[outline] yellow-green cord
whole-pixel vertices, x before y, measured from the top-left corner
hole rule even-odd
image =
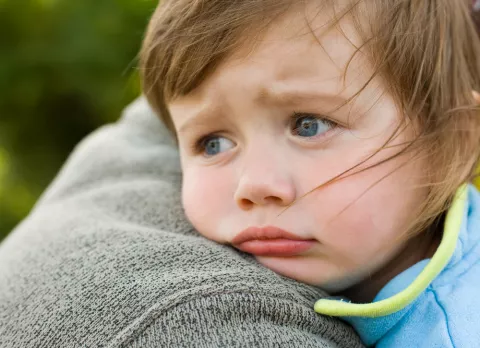
[[[455,250],[461,226],[468,193],[467,185],[462,185],[457,191],[451,207],[446,216],[444,232],[442,240],[437,250],[431,260],[415,280],[403,291],[387,299],[376,302],[365,304],[356,304],[343,301],[326,299],[321,299],[316,302],[314,308],[317,313],[332,316],[348,316],[377,317],[389,315],[404,308],[417,298],[430,284],[446,266],[450,260]]]

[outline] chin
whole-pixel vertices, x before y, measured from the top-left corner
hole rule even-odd
[[[365,278],[358,274],[333,274],[331,266],[325,269],[326,265],[315,265],[310,262],[306,262],[300,257],[283,258],[273,257],[266,257],[256,256],[256,259],[264,266],[281,275],[309,285],[313,285],[322,289],[329,293],[339,293],[361,282]]]

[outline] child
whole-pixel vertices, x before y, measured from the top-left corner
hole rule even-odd
[[[480,116],[471,91],[480,89],[480,41],[469,13],[473,10],[465,0],[372,0],[350,1],[319,0],[305,1],[277,0],[164,0],[151,20],[141,55],[145,95],[177,138],[183,171],[182,197],[186,215],[201,235],[254,255],[260,263],[280,274],[326,289],[341,299],[320,300],[314,307],[320,313],[342,317],[354,326],[366,344],[381,347],[480,347],[480,232],[480,195],[473,186],[466,186],[475,173],[480,154]]]

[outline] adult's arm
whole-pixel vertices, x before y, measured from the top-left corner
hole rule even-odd
[[[130,347],[134,348],[179,347],[361,347],[360,342],[351,328],[338,320],[317,315],[313,310],[313,303],[324,294],[319,290],[282,277],[261,266],[250,256],[206,240],[195,232],[184,217],[179,199],[180,171],[177,152],[166,131],[148,107],[144,99],[140,99],[127,109],[119,122],[96,131],[78,146],[57,177],[30,214],[0,246],[0,347],[18,348],[41,347]]]

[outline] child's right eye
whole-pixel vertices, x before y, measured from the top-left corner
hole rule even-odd
[[[230,140],[224,137],[216,135],[212,135],[203,138],[199,140],[195,146],[197,152],[202,154],[207,157],[211,157],[235,147],[235,144]]]

